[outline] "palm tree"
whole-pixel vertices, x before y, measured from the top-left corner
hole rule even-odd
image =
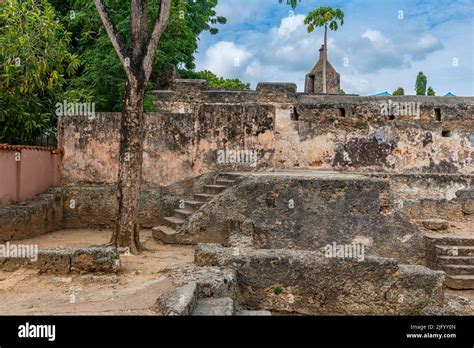
[[[323,93],[327,93],[326,69],[327,55],[327,32],[328,28],[333,31],[338,30],[339,25],[343,26],[344,22],[344,12],[339,9],[334,9],[330,7],[319,7],[307,15],[304,22],[307,27],[308,33],[312,33],[315,27],[324,27],[325,31],[324,36],[324,49],[323,72]]]

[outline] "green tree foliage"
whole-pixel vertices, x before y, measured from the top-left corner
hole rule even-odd
[[[98,111],[120,111],[123,105],[124,88],[126,79],[124,71],[105,30],[93,2],[89,0],[73,0],[66,2],[59,0],[51,0],[59,11],[62,19],[69,31],[73,33],[73,41],[74,51],[78,54],[83,65],[78,78],[73,81],[72,88],[91,88]],[[155,57],[153,70],[148,89],[152,89],[154,84],[160,83],[170,78],[175,67],[179,66],[191,70],[195,68],[194,55],[197,49],[198,35],[204,31],[210,31],[213,35],[219,31],[213,25],[226,23],[226,18],[217,16],[214,9],[217,4],[217,0],[199,0],[195,1],[173,0],[168,28],[163,34],[160,40]],[[118,0],[109,0],[105,2],[112,15],[112,19],[125,43],[126,47],[130,47],[130,2]],[[150,18],[153,20],[158,12],[159,0],[149,0],[149,6]],[[145,110],[152,110],[152,101],[151,97],[145,97]]]
[[[436,94],[434,90],[430,85],[427,90],[427,95],[430,96],[435,96]]]
[[[418,76],[417,74],[415,89],[416,91],[416,95],[426,95],[427,81],[427,79],[423,72],[419,72]]]
[[[193,79],[202,79],[207,81],[210,89],[235,90],[250,90],[250,83],[244,83],[238,79],[225,79],[222,77],[218,77],[213,73],[207,70],[203,71],[196,72],[188,70],[179,71],[182,78]]]
[[[294,9],[295,9],[299,1],[300,2],[302,1],[300,0],[279,0],[279,3],[287,2],[285,3],[290,6]]]
[[[401,96],[405,95],[404,93],[404,89],[402,87],[398,87],[397,89],[393,91],[392,95],[395,96]]]
[[[343,95],[342,96],[347,94],[345,92],[342,88],[339,90],[339,95]]]
[[[342,10],[338,9],[334,9],[330,7],[319,7],[307,15],[304,22],[308,27],[308,32],[310,33],[314,31],[315,27],[323,27],[328,26],[330,30],[334,31],[338,30],[339,26],[344,24],[344,14]]]
[[[0,117],[0,143],[33,144],[36,138],[55,127],[55,103],[60,100],[65,91],[68,77],[74,74],[79,65],[78,57],[69,51],[70,37],[62,25],[56,21],[54,8],[46,1],[32,0],[8,0],[0,4],[0,98],[1,102]]]

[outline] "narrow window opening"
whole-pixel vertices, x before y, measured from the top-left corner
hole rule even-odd
[[[443,130],[442,133],[442,137],[450,137],[451,135],[451,131],[449,130]]]
[[[435,108],[435,117],[436,121],[441,121],[441,109],[439,108]]]
[[[339,116],[344,118],[345,116],[346,118],[346,112],[345,108],[339,108]]]
[[[291,120],[296,121],[298,121],[299,117],[296,107],[293,107],[292,110],[291,116]]]
[[[393,115],[389,115],[388,118],[390,120],[394,120],[395,118],[395,116]]]

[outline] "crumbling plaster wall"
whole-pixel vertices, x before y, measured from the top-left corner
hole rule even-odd
[[[183,82],[173,91],[162,91],[158,93],[156,105],[160,112],[145,114],[143,180],[145,185],[153,186],[168,185],[207,173],[223,170],[253,170],[272,166],[274,147],[274,107],[256,92],[202,92],[203,85],[198,81]],[[119,136],[118,132],[120,113],[98,113],[94,119],[79,116],[69,117],[61,117],[59,121],[59,144],[64,149],[63,166],[63,184],[94,183],[108,184],[116,182],[118,166],[117,160]],[[218,163],[218,150],[249,150],[258,152],[258,161],[255,167],[250,163]]]
[[[294,111],[286,110],[276,110],[276,136],[275,166],[282,168],[299,168],[332,169],[352,171],[403,173],[472,174],[473,145],[470,140],[474,131],[474,98],[426,97],[393,97],[321,96],[300,94],[296,96]],[[394,102],[409,103],[420,108],[419,115],[391,116],[382,114],[382,107]]]
[[[143,175],[144,183],[149,186],[170,185],[205,173],[227,170],[251,170],[269,168],[306,168],[328,170],[416,174],[423,173],[472,175],[474,119],[474,98],[450,97],[423,97],[417,96],[389,97],[327,96],[296,93],[295,84],[259,84],[256,91],[209,91],[204,80],[177,80],[170,91],[155,91],[157,112],[146,114]],[[63,184],[94,183],[114,183],[117,176],[118,130],[120,113],[98,113],[94,119],[79,116],[59,118],[59,143],[64,151],[63,168]],[[258,152],[258,166],[252,167],[247,164],[217,163],[217,150],[232,149]],[[382,105],[395,102],[408,103],[421,107],[419,115],[393,116],[382,114]]]

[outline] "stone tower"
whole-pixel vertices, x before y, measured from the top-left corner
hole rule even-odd
[[[323,71],[324,49],[324,45],[322,45],[319,51],[320,52],[320,56],[318,61],[309,74],[306,75],[305,82],[305,93],[323,93]],[[329,62],[327,60],[326,67],[327,89],[327,94],[339,94],[340,86],[340,76]]]

